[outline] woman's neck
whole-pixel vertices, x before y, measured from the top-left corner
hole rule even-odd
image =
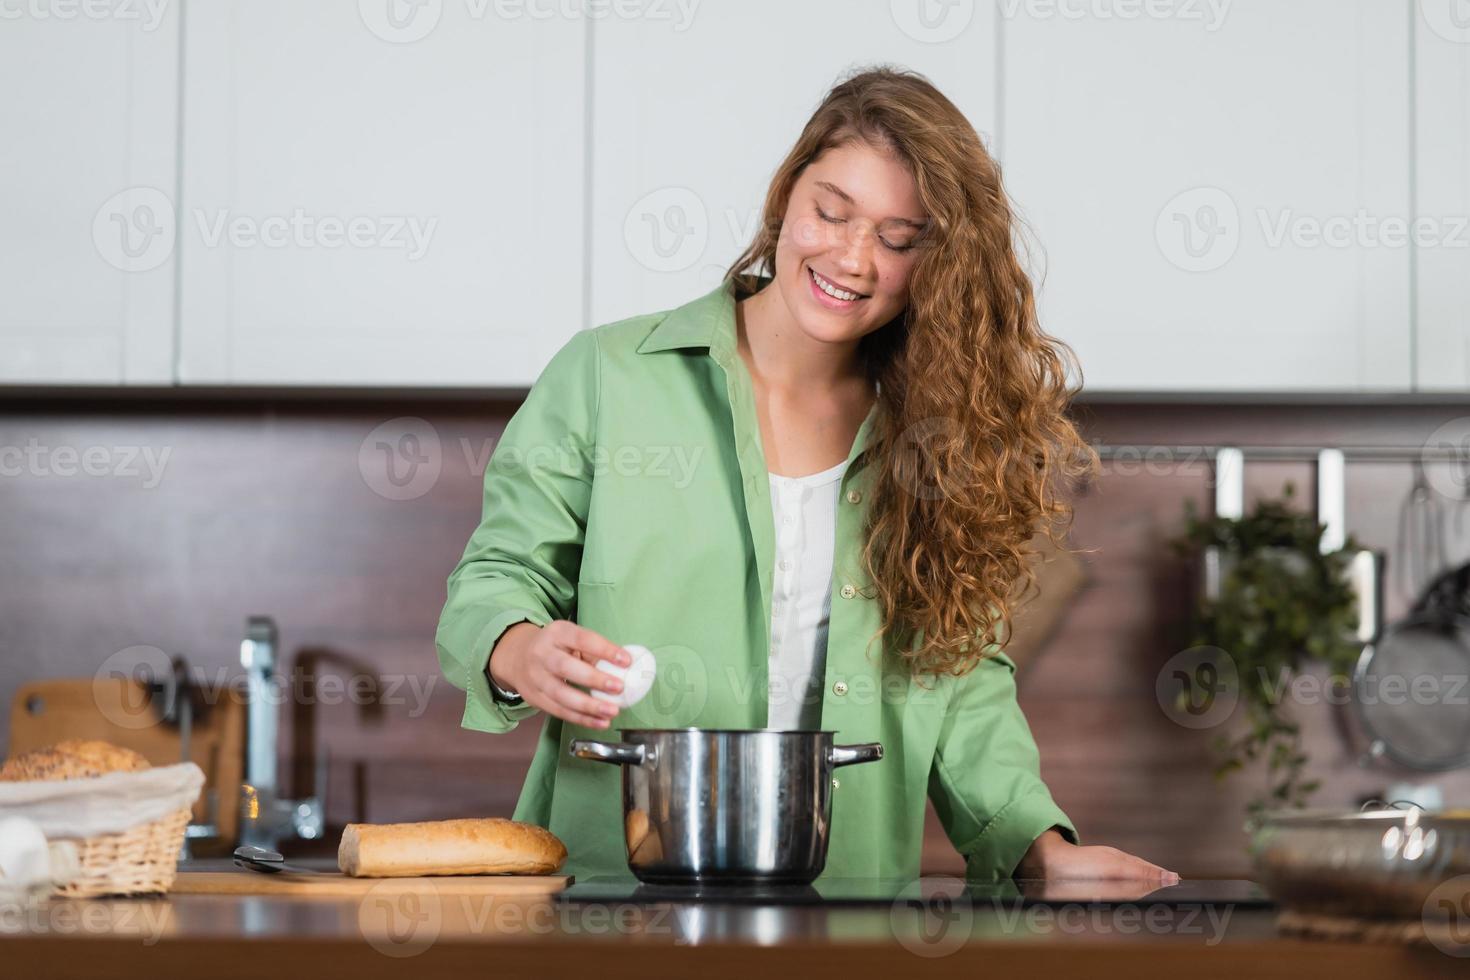
[[[767,387],[786,391],[813,390],[835,392],[857,385],[869,385],[859,354],[859,339],[834,343],[815,340],[800,330],[773,279],[764,288],[736,303],[737,348],[756,379]]]

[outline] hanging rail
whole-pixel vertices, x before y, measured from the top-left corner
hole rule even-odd
[[[1444,446],[1341,446],[1333,447],[1221,445],[1157,445],[1091,444],[1101,459],[1145,460],[1151,457],[1168,456],[1186,457],[1200,461],[1213,461],[1222,450],[1236,450],[1248,460],[1316,463],[1324,447],[1338,449],[1346,460],[1354,462],[1409,462],[1413,461],[1455,463],[1470,466],[1470,440],[1464,445],[1458,447]]]

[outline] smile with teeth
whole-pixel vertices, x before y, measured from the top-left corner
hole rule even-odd
[[[811,277],[816,286],[828,295],[836,299],[848,302],[866,298],[863,294],[854,293],[840,288],[822,277],[809,267]]]

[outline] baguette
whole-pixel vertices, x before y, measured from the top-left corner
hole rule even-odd
[[[338,866],[344,874],[356,877],[395,877],[484,874],[550,874],[560,867],[568,854],[561,840],[540,826],[497,818],[469,818],[397,824],[348,824],[344,830],[338,850]]]

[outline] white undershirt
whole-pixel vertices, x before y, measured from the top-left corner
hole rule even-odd
[[[848,464],[846,460],[823,472],[797,477],[769,474],[776,543],[772,593],[767,728],[812,731],[820,727],[830,606],[836,515],[842,476]]]

